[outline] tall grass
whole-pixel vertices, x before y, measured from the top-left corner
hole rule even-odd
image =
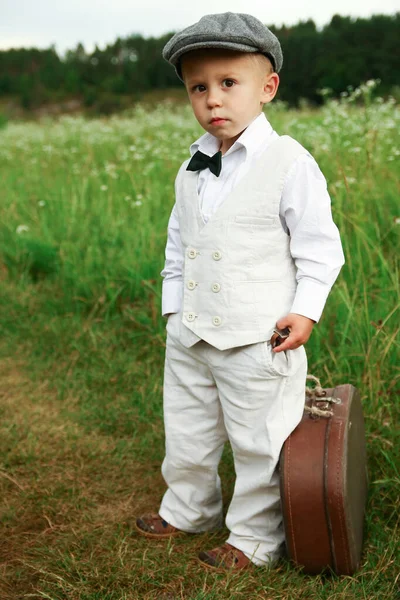
[[[400,111],[393,100],[372,99],[373,81],[335,101],[328,99],[321,110],[288,111],[279,103],[266,109],[275,130],[294,136],[314,154],[328,181],[333,214],[341,235],[347,261],[330,296],[324,314],[308,343],[309,369],[327,386],[350,381],[361,390],[366,419],[370,478],[370,492],[362,570],[352,578],[308,577],[284,562],[275,572],[223,577],[202,572],[191,560],[199,548],[224,540],[225,532],[165,546],[151,545],[132,534],[131,520],[136,511],[156,510],[163,488],[159,467],[163,455],[162,380],[165,323],[160,314],[161,279],[168,218],[174,201],[173,180],[191,142],[201,133],[188,108],[161,105],[150,113],[139,107],[121,116],[98,120],[66,117],[34,123],[9,123],[0,132],[0,281],[0,392],[1,396],[0,449],[1,512],[5,535],[1,552],[4,598],[98,599],[175,598],[210,600],[217,598],[395,598],[397,594],[399,482],[398,464],[399,352],[399,251],[400,209],[398,180]],[[229,502],[234,476],[228,448],[222,462],[225,501]]]

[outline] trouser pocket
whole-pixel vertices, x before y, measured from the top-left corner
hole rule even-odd
[[[262,342],[262,346],[264,354],[264,360],[267,371],[272,375],[281,376],[289,376],[293,371],[293,359],[296,357],[292,354],[297,352],[299,349],[282,351],[277,353],[273,352],[271,342],[269,341]]]

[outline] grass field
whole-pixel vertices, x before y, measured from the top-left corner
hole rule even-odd
[[[167,543],[150,543],[136,535],[132,525],[135,515],[158,507],[164,488],[159,466],[163,457],[162,380],[166,325],[160,314],[161,277],[168,217],[173,204],[173,180],[190,144],[201,132],[186,108],[165,105],[147,113],[142,107],[121,116],[92,121],[68,117],[36,123],[10,123],[0,131],[0,399],[0,498],[1,522],[0,563],[0,599],[97,600],[338,599],[399,599],[399,380],[399,261],[400,204],[399,200],[400,110],[392,100],[371,99],[372,83],[337,101],[328,101],[321,110],[288,111],[278,103],[266,112],[276,130],[296,138],[314,154],[327,178],[335,220],[340,230],[347,261],[329,298],[324,315],[308,344],[309,372],[319,376],[324,386],[350,382],[360,388],[366,419],[370,484],[362,567],[353,577],[307,576],[286,561],[270,572],[257,568],[244,574],[221,575],[203,571],[194,558],[200,548],[215,546],[226,538],[226,530]],[[227,447],[220,467],[226,506],[232,493],[234,474],[230,451]]]

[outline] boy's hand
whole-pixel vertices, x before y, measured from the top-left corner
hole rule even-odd
[[[290,334],[280,345],[273,348],[273,352],[280,352],[286,350],[297,348],[307,342],[311,334],[315,321],[305,316],[294,313],[290,313],[285,317],[281,318],[277,323],[277,328],[282,329],[286,327],[290,328]]]

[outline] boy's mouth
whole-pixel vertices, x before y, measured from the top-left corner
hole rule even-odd
[[[211,119],[210,123],[214,125],[220,125],[226,122],[228,120],[220,117],[216,117]]]

